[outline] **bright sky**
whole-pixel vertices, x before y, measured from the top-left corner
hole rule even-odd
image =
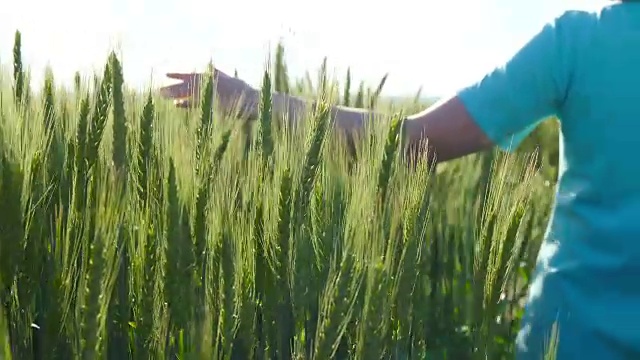
[[[109,50],[116,46],[122,52],[126,82],[133,86],[148,86],[153,75],[153,84],[163,83],[165,72],[203,70],[211,58],[216,67],[230,74],[237,69],[241,78],[256,86],[259,82],[268,50],[274,48],[279,38],[284,40],[290,75],[301,76],[309,69],[314,77],[323,57],[327,56],[329,65],[342,79],[348,65],[357,81],[364,79],[374,87],[385,72],[390,73],[384,93],[388,95],[409,95],[424,85],[423,94],[441,95],[464,86],[509,57],[547,22],[567,9],[603,4],[608,0],[459,0],[455,1],[413,0],[374,1],[366,0],[236,0],[222,1],[200,0],[56,0],[8,0],[0,8],[0,63],[10,65],[14,31],[19,28],[23,35],[23,53],[36,81],[40,81],[46,64],[52,66],[57,80],[69,83],[76,69],[86,72],[102,67]]]

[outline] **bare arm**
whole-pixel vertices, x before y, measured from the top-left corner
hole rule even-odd
[[[450,160],[491,147],[492,143],[476,124],[458,97],[454,96],[441,101],[421,112],[408,117],[403,129],[404,143],[411,149],[425,149],[422,145],[426,142],[429,147],[429,156],[439,162]],[[250,117],[258,115],[260,96],[260,90],[252,88],[245,82],[217,71],[218,81],[218,94],[223,108],[232,108],[238,99],[244,99],[238,110]],[[366,120],[380,116],[368,110],[339,106],[333,106],[333,112],[336,127],[350,137],[362,132]],[[294,123],[307,115],[313,102],[294,96],[278,93],[273,93],[273,111],[289,117],[289,123]],[[168,78],[183,79],[184,83],[167,86],[161,89],[162,94],[179,102],[190,94],[192,89],[199,86],[201,74],[183,74],[169,73]],[[177,105],[190,106],[191,98]]]
[[[405,124],[404,139],[406,144],[412,148],[418,148],[426,141],[428,145],[430,156],[434,156],[437,162],[442,162],[454,159],[483,150],[490,149],[494,145],[476,124],[459,99],[455,96],[440,101],[422,112],[409,116]],[[372,116],[379,116],[368,110],[339,106],[334,106],[335,126],[348,133],[358,133],[362,131],[364,122]],[[274,110],[292,116],[292,122],[307,113],[310,103],[302,99],[284,94],[273,94],[273,101]]]
[[[408,117],[408,125],[406,134],[408,143],[414,146],[427,139],[429,147],[436,157],[436,162],[442,162],[458,158],[493,147],[493,143],[489,139],[475,122],[457,95],[440,101],[422,112]]]

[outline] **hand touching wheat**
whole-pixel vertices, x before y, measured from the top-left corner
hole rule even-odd
[[[215,95],[217,95],[217,103],[224,111],[233,111],[237,105],[239,110],[243,115],[253,116],[257,113],[258,91],[254,89],[243,80],[230,76],[219,70],[215,69],[214,72]],[[161,95],[167,98],[174,100],[174,104],[179,107],[188,107],[197,106],[200,101],[200,88],[206,80],[205,74],[201,73],[167,73],[166,77],[183,81],[180,83],[163,87],[160,90]]]

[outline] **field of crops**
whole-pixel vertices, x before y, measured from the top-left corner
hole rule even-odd
[[[143,94],[124,87],[120,62],[114,53],[106,60],[104,72],[87,82],[78,77],[72,90],[56,86],[49,71],[42,92],[31,92],[20,54],[20,36],[17,32],[12,73],[0,73],[0,309],[0,359],[511,359],[514,353],[514,342],[527,285],[550,210],[554,183],[547,171],[551,156],[545,148],[536,156],[525,151],[512,156],[488,152],[441,165],[432,173],[424,160],[411,168],[400,155],[399,116],[373,120],[353,157],[333,130],[328,102],[373,107],[389,114],[401,108],[408,112],[420,108],[419,97],[404,104],[387,104],[379,96],[385,81],[368,92],[363,84],[355,94],[334,88],[322,65],[317,79],[289,80],[280,46],[270,71],[265,72],[259,119],[245,123],[214,110],[214,82],[205,82],[202,103],[194,109],[177,109],[151,91]],[[271,112],[270,89],[326,99],[296,128],[283,127],[280,114]]]

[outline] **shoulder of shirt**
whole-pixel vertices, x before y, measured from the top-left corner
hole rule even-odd
[[[579,7],[577,7],[563,11],[560,15],[555,18],[554,23],[570,23],[574,22],[578,23],[591,22],[597,22],[602,16],[604,14],[611,10],[614,7],[621,5],[617,3],[613,4],[608,0],[606,4],[600,1],[597,3],[587,3]]]
[[[578,8],[567,9],[554,18],[549,24],[556,34],[568,41],[575,42],[581,42],[577,39],[588,39],[590,34],[597,28],[601,18],[616,4],[603,4],[597,5],[593,4],[586,4]]]

